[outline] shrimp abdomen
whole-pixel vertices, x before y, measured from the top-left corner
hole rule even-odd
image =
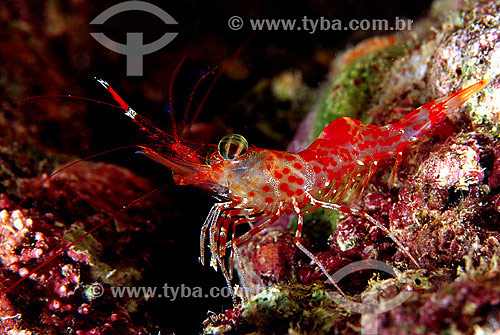
[[[321,134],[319,138],[324,139],[326,146],[347,149],[356,159],[365,160],[376,160],[381,161],[391,158],[397,153],[402,152],[435,127],[442,122],[475,94],[481,90],[488,84],[489,80],[485,79],[466,88],[424,105],[416,109],[397,122],[383,127],[364,124],[357,120],[345,117],[333,121]]]
[[[426,104],[413,111],[402,119],[394,124],[390,125],[397,129],[399,129],[410,136],[415,137],[419,137],[449,116],[472,97],[475,94],[482,90],[488,83],[490,79],[484,79],[466,88]]]

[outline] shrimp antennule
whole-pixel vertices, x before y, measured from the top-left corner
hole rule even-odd
[[[141,130],[147,132],[150,137],[156,140],[160,141],[164,143],[171,143],[173,139],[173,136],[168,134],[160,129],[156,126],[148,119],[144,117],[139,114],[126,103],[118,94],[108,83],[108,82],[102,79],[96,78],[97,81],[111,94],[113,99],[118,103],[120,107],[124,112],[125,115],[130,118],[139,126]]]

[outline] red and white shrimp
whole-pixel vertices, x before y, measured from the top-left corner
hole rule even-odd
[[[345,117],[333,121],[308,148],[298,153],[294,153],[249,147],[247,141],[240,135],[233,134],[225,136],[217,145],[193,144],[179,136],[175,127],[172,134],[164,132],[134,110],[103,80],[98,80],[112,95],[126,115],[152,138],[161,142],[155,149],[139,146],[141,152],[151,159],[169,168],[173,173],[175,183],[179,185],[193,185],[209,191],[220,201],[213,205],[201,229],[200,240],[201,261],[203,265],[207,231],[209,239],[208,245],[211,251],[211,264],[215,269],[220,268],[231,291],[231,273],[234,257],[242,274],[245,287],[245,275],[238,246],[271,225],[284,214],[297,214],[298,224],[294,242],[322,271],[331,283],[341,292],[336,283],[316,257],[302,245],[301,240],[304,213],[313,211],[321,207],[359,216],[365,218],[385,232],[418,267],[418,262],[384,226],[364,212],[347,206],[341,203],[344,194],[353,187],[361,175],[363,179],[362,190],[377,168],[392,161],[400,162],[403,153],[471,97],[487,85],[488,80],[482,80],[460,91],[421,106],[396,123],[381,127],[364,124],[357,120]],[[70,247],[100,227],[103,222],[34,269],[5,291],[9,291]],[[235,236],[235,227],[242,224],[250,224],[251,230],[240,236]],[[145,195],[126,206],[111,217],[115,217],[138,201],[149,195]],[[225,262],[227,249],[229,252],[229,267]]]
[[[207,229],[209,237],[208,245],[211,251],[211,264],[216,270],[219,266],[230,288],[230,282],[233,256],[243,272],[242,262],[237,246],[271,225],[282,215],[295,213],[298,217],[298,225],[294,241],[295,245],[314,261],[333,284],[337,286],[321,263],[301,243],[301,236],[304,211],[310,212],[321,207],[363,217],[384,231],[418,267],[418,262],[384,226],[364,212],[341,204],[342,197],[360,176],[364,177],[363,187],[378,167],[394,160],[398,163],[405,151],[487,84],[489,80],[482,80],[460,91],[421,106],[397,122],[383,127],[364,124],[357,120],[345,117],[333,121],[308,148],[298,153],[294,153],[250,147],[242,136],[234,134],[225,136],[217,146],[192,147],[178,137],[165,134],[128,106],[105,81],[100,81],[124,110],[126,115],[155,138],[169,143],[167,153],[143,147],[142,153],[172,170],[175,182],[180,185],[193,185],[213,193],[220,201],[212,207],[202,227],[200,238],[201,260],[203,264]],[[251,230],[240,236],[234,236],[235,226],[248,223],[252,226]],[[225,265],[225,255],[229,248],[230,267]]]

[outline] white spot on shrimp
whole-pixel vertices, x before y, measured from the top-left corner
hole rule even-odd
[[[109,88],[109,85],[105,80],[96,78],[96,79],[101,85],[107,89]]]
[[[135,119],[135,118],[137,114],[132,108],[129,108],[125,114],[127,116],[131,118],[131,119]]]
[[[271,184],[275,191],[274,194],[277,196],[281,193],[278,191],[279,183],[276,179],[272,178],[269,178],[267,182],[270,184]]]

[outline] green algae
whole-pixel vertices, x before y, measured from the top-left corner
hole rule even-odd
[[[131,285],[132,283],[141,279],[141,275],[140,271],[132,267],[122,266],[114,268],[107,264],[98,260],[103,251],[102,244],[96,239],[92,235],[88,235],[82,240],[75,244],[72,248],[79,253],[83,253],[90,259],[91,265],[91,277],[95,280],[110,285],[114,287]],[[64,231],[63,237],[71,243],[87,232],[80,225],[73,225]]]
[[[18,142],[11,138],[7,138],[0,142],[0,192],[15,194],[21,198],[23,197],[23,191],[28,191],[23,189],[22,178],[30,178],[41,175],[43,173],[50,173],[63,163],[68,161],[71,157],[67,155],[47,153],[28,142],[23,143]]]
[[[271,287],[255,296],[249,301],[244,304],[244,308],[243,317],[251,324],[257,327],[259,334],[281,334],[286,333],[292,328],[297,334],[315,334],[319,335],[335,333],[335,328],[338,321],[349,316],[349,312],[339,308],[331,298],[325,286],[315,284],[310,286],[300,285],[284,285]]]
[[[304,216],[303,233],[303,237],[307,238],[314,246],[327,246],[329,236],[335,233],[336,225],[341,216],[341,214],[337,211],[321,208],[310,214]],[[290,230],[295,231],[297,228],[298,219],[294,218],[291,223]]]
[[[313,138],[317,138],[326,126],[336,119],[342,117],[350,117],[365,120],[364,112],[367,111],[373,96],[375,84],[381,81],[381,77],[384,76],[395,60],[399,57],[405,54],[408,50],[408,46],[403,44],[389,47],[369,54],[356,60],[351,64],[340,70],[328,87],[325,93],[314,123]]]

